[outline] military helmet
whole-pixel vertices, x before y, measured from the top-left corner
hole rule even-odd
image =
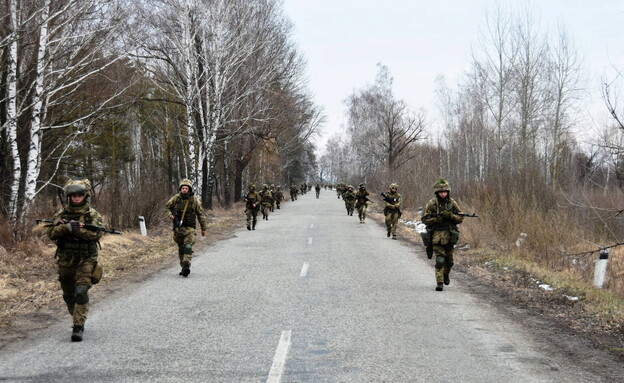
[[[262,189],[268,189],[268,185],[267,184],[263,184],[262,187]]]
[[[90,197],[91,187],[91,183],[87,178],[82,180],[69,180],[64,187],[65,196],[69,197],[75,194],[82,194],[86,197]]]
[[[178,190],[180,191],[183,186],[185,186],[189,187],[189,191],[192,191],[193,189],[192,181],[189,179],[182,179],[179,184]]]
[[[364,189],[365,187],[364,183],[360,183],[359,186],[360,189]]]
[[[434,194],[438,194],[436,193],[444,191],[451,193],[451,189],[450,185],[445,179],[441,178],[439,180],[434,183],[433,188]]]
[[[394,183],[391,183],[389,187],[389,189],[397,189],[398,191],[399,186],[398,188],[398,184]]]
[[[254,191],[255,189],[255,184],[250,184],[249,186],[249,190]]]
[[[354,189],[352,185],[348,185],[347,188],[350,189]]]

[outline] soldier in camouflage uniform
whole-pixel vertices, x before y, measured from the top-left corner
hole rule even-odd
[[[322,187],[318,184],[316,184],[315,189],[316,195],[316,199],[319,199],[321,188]]]
[[[283,201],[284,197],[283,191],[282,191],[280,186],[277,186],[277,188],[275,194],[275,201],[277,209],[280,209],[281,202]]]
[[[272,201],[270,209],[271,212],[274,212],[275,204],[275,185],[273,184],[271,184],[269,188],[269,190],[271,193],[272,197]]]
[[[248,193],[244,196],[244,200],[246,204],[246,208],[245,210],[246,216],[247,230],[254,230],[257,223],[257,214],[260,207],[260,198],[259,194],[255,190],[255,185],[251,184],[249,188]],[[279,208],[279,202],[278,204],[278,210]]]
[[[360,223],[364,223],[365,221],[368,204],[369,199],[368,198],[369,192],[366,190],[365,185],[361,183],[358,190],[355,195],[356,197],[356,202],[355,207],[357,210]]]
[[[183,179],[179,185],[179,193],[170,198],[165,206],[166,212],[173,224],[173,239],[178,245],[178,253],[180,261],[181,270],[179,274],[186,278],[190,273],[191,261],[193,252],[192,247],[196,239],[196,221],[199,221],[201,229],[201,235],[205,237],[205,232],[207,227],[205,214],[200,199],[194,195],[191,181],[187,179]]]
[[[402,199],[401,195],[397,191],[399,186],[395,183],[392,183],[389,187],[389,193],[385,193],[385,209],[384,207],[385,222],[387,229],[387,237],[390,237],[392,234],[392,239],[397,239],[396,229],[401,215],[400,206],[401,208]]]
[[[463,222],[463,217],[457,214],[461,212],[455,200],[450,197],[451,188],[447,181],[442,178],[433,185],[433,190],[436,197],[428,202],[423,213],[422,221],[427,227],[427,234],[431,236],[430,241],[436,261],[435,265],[436,291],[443,291],[443,284],[448,285],[450,281],[449,273],[454,263],[453,259],[454,245],[458,242],[459,233],[457,225]]]
[[[291,201],[293,201],[297,200],[298,189],[297,188],[295,184],[292,184],[290,191]]]
[[[102,272],[101,266],[97,265],[99,240],[102,235],[102,231],[91,231],[84,228],[85,224],[102,226],[102,216],[89,205],[89,200],[91,185],[87,179],[78,181],[71,181],[63,188],[68,200],[67,205],[53,217],[54,223],[47,229],[47,234],[50,239],[56,242],[57,247],[55,255],[57,259],[59,281],[63,292],[63,298],[73,319],[72,341],[82,341],[83,337],[84,327],[89,309],[89,300],[88,291],[94,283],[98,283]]]
[[[260,195],[260,199],[261,207],[263,218],[264,220],[268,220],[270,209],[273,202],[273,195],[266,184],[262,184],[262,189],[259,194]]]
[[[356,200],[356,196],[352,185],[348,185],[345,189],[345,191],[343,194],[343,199],[345,203],[345,207],[347,211],[347,215],[352,216],[353,214]]]

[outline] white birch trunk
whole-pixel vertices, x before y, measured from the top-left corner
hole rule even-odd
[[[13,226],[17,223],[17,217],[19,194],[19,187],[22,171],[17,142],[17,66],[18,44],[19,30],[18,19],[17,0],[10,0],[10,15],[11,27],[9,53],[7,69],[7,135],[10,154],[13,164],[13,169],[8,208],[9,223]]]
[[[28,211],[37,193],[37,180],[40,174],[41,160],[41,146],[43,127],[42,125],[45,121],[44,98],[44,85],[45,73],[48,62],[47,61],[48,21],[51,0],[45,0],[41,10],[41,17],[42,21],[39,33],[39,42],[37,57],[35,87],[35,93],[33,97],[33,109],[28,154],[25,177],[24,204],[21,210],[19,219],[22,220]]]

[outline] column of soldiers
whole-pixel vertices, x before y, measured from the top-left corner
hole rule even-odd
[[[458,242],[459,232],[457,225],[461,224],[465,215],[461,211],[456,201],[450,197],[451,187],[445,179],[441,178],[432,186],[435,197],[428,202],[423,212],[422,221],[427,226],[427,232],[423,234],[423,241],[427,250],[427,255],[429,259],[435,258],[435,269],[436,291],[443,291],[443,287],[450,284],[450,272],[453,265],[454,246]],[[396,240],[398,223],[401,216],[402,195],[398,193],[399,186],[395,183],[389,185],[388,192],[382,193],[384,205],[384,213],[387,237]],[[357,209],[360,222],[364,224],[369,201],[368,197],[369,193],[364,184],[359,184],[358,192],[354,193],[352,186],[339,182],[336,186],[338,198],[344,199],[347,215],[352,215],[353,209]]]

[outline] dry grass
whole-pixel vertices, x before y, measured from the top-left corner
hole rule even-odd
[[[41,230],[34,230],[28,241],[20,242],[9,252],[0,246],[0,323],[0,328],[9,328],[18,322],[23,325],[23,319],[35,315],[39,312],[58,312],[64,310],[64,306],[56,272],[56,265],[54,257],[55,245],[47,239]],[[124,231],[124,235],[105,235],[102,239],[99,260],[104,269],[103,279],[94,289],[96,293],[129,280],[141,277],[178,262],[177,247],[172,240],[170,226],[163,224],[157,227],[149,228],[148,236],[143,238],[138,231]],[[221,238],[235,227],[243,225],[244,221],[241,207],[237,206],[230,210],[216,209],[208,213],[209,225],[205,239],[198,240],[197,247],[216,241]]]
[[[460,226],[461,233],[459,247],[469,244],[470,250],[457,252],[456,263],[479,283],[486,285],[503,282],[506,288],[521,289],[523,293],[530,290],[537,306],[547,293],[538,288],[536,281],[552,285],[557,291],[557,300],[567,304],[563,294],[581,298],[577,305],[587,315],[609,328],[624,322],[624,249],[615,247],[610,254],[607,277],[603,290],[593,287],[594,262],[597,258],[598,253],[574,257],[564,255],[563,249],[570,254],[595,249],[591,242],[608,243],[606,239],[594,238],[594,242],[585,240],[591,235],[573,216],[563,209],[554,209],[546,214],[534,203],[528,205],[512,197],[504,205],[484,204],[480,201],[463,201],[459,204],[464,212],[477,212],[481,218],[466,218]],[[410,228],[400,227],[400,236],[415,244],[421,245],[421,237]],[[420,218],[414,210],[404,209],[402,219],[415,220]],[[383,219],[380,209],[373,208],[372,217],[382,223]],[[520,233],[526,233],[526,239],[519,248],[515,245]]]

